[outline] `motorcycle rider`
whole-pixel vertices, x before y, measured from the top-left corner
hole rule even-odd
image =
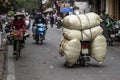
[[[47,25],[47,23],[43,16],[42,17],[42,13],[38,12],[38,14],[36,18],[35,19],[33,26],[34,28],[36,25],[36,30],[32,32],[34,32],[36,33],[33,33],[33,36],[35,36],[37,31],[36,31],[37,29],[36,23],[37,24],[41,23]],[[43,38],[44,38],[45,41],[45,37],[46,31]],[[44,27],[47,29],[47,26]]]
[[[24,13],[18,12],[17,12],[14,17],[14,20],[12,21],[10,27],[12,31],[13,29],[16,30],[24,29],[26,32],[26,26],[27,28],[24,18],[25,17]],[[14,52],[13,55],[17,54],[16,53],[16,48],[17,44],[16,46],[17,41],[15,39],[13,47],[14,48]],[[25,42],[24,38],[22,41],[22,46],[24,46]]]

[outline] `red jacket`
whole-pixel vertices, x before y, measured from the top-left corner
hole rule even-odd
[[[16,30],[22,29],[26,29],[26,27],[27,27],[24,19],[20,19],[19,21],[15,19],[11,22],[11,28],[14,29],[14,26]]]

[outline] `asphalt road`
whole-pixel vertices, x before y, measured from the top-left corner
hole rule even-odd
[[[106,58],[104,61],[105,62],[101,65],[97,65],[99,64],[93,59],[92,58],[88,66],[84,67],[67,68],[63,66],[63,64],[65,61],[65,59],[61,57],[60,56],[58,52],[58,45],[60,40],[62,36],[61,31],[55,28],[56,27],[52,28],[49,27],[49,28],[46,35],[46,40],[45,40],[43,45],[36,45],[34,39],[33,41],[32,36],[26,40],[26,44],[24,49],[22,51],[22,56],[20,60],[16,61],[14,59],[15,65],[15,76],[16,80],[120,80],[120,47],[116,46],[117,47],[108,47],[108,50]]]

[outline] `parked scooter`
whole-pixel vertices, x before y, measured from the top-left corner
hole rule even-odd
[[[58,18],[56,22],[56,25],[59,30],[63,24],[62,23],[60,18]]]
[[[8,44],[12,45],[13,43],[13,36],[10,35],[11,31],[10,30],[10,23],[6,22],[5,21],[5,25],[4,30],[7,36]]]
[[[41,23],[39,24],[37,24],[36,27],[37,28],[33,27],[33,37],[37,44],[39,43],[39,40],[41,44],[43,44],[43,40],[45,40],[45,36],[47,28],[47,26]]]
[[[110,41],[109,45],[110,43],[110,45],[114,45],[114,42],[119,42],[120,40],[120,33],[119,35],[120,31],[120,26],[116,23],[115,22],[112,28],[113,29],[109,31]]]
[[[10,31],[10,23],[6,22],[5,21],[5,25],[4,29],[6,33],[9,33]]]

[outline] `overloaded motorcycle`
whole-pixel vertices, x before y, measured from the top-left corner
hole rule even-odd
[[[86,62],[90,62],[90,55],[91,57],[90,52],[90,41],[81,41],[81,49],[80,56],[77,61],[78,62],[74,65],[70,64],[67,62],[65,62],[64,66],[69,67],[74,67],[76,64],[81,66],[84,66],[88,63]]]
[[[43,44],[43,40],[45,40],[45,36],[47,28],[47,26],[45,24],[41,23],[38,24],[32,28],[33,32],[33,37],[37,44],[39,44],[40,41],[40,44]]]
[[[16,41],[16,46],[17,44],[16,49],[17,52],[15,56],[16,56],[16,60],[18,60],[21,56],[22,45],[23,43],[24,37],[28,37],[29,36],[28,32],[27,34],[25,34],[25,30],[23,29],[19,29],[21,30],[14,30],[10,32],[12,33],[10,33],[13,38],[14,41]]]

